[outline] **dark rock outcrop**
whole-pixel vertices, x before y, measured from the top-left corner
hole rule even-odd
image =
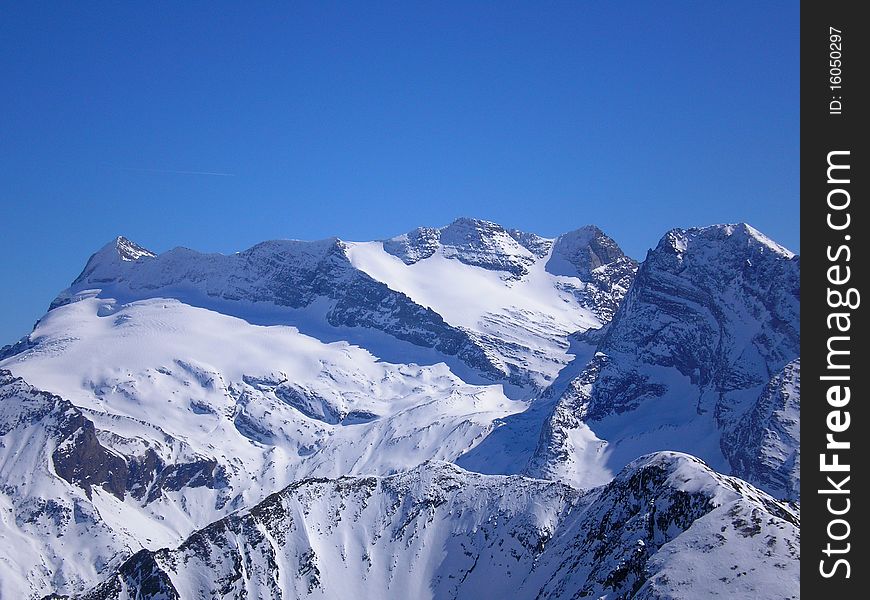
[[[55,445],[49,459],[56,475],[83,490],[88,499],[92,498],[94,488],[99,487],[123,501],[128,494],[134,498],[149,503],[158,499],[164,491],[177,491],[185,487],[206,487],[219,490],[227,485],[224,468],[213,459],[201,458],[186,462],[168,464],[150,448],[142,455],[127,456],[107,448],[100,442],[93,422],[76,406],[59,396],[34,388],[7,370],[0,371],[0,439],[16,428],[38,425],[44,426]]]

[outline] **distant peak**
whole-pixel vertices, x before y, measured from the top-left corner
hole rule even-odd
[[[239,253],[239,255],[249,257],[271,257],[267,260],[287,260],[294,263],[317,261],[321,260],[331,255],[344,256],[348,245],[337,237],[330,237],[312,241],[302,240],[270,240],[261,242],[246,250]]]
[[[633,260],[627,257],[616,243],[597,226],[588,225],[562,235],[555,240],[517,229],[510,229],[491,221],[464,216],[455,219],[448,225],[436,228],[421,227],[383,242],[385,251],[401,259],[407,264],[412,264],[429,257],[440,251],[448,258],[455,258],[468,264],[499,271],[506,271],[517,277],[524,275],[536,260],[545,259],[552,251],[555,258],[548,262],[547,270],[553,274],[584,277],[598,267],[619,262],[627,264],[632,270],[636,265]]]
[[[616,245],[600,228],[594,225],[587,225],[563,234],[557,239],[563,242],[570,240],[575,244],[583,244],[587,245],[603,239],[610,240],[615,247]]]
[[[530,265],[548,253],[550,240],[516,230],[506,230],[502,225],[489,221],[467,217],[461,217],[440,228],[419,227],[407,233],[383,242],[384,250],[410,265],[430,257],[440,251],[444,257],[457,260],[466,264],[495,271],[503,271],[516,278],[526,274]]]
[[[584,233],[589,235],[593,237],[598,237],[605,236],[605,234],[597,225],[589,224],[591,225],[586,225],[577,229],[572,233]]]
[[[505,229],[500,225],[493,222],[465,217],[462,217],[455,220],[450,224],[440,229],[440,236],[442,245],[463,245],[472,240],[482,243],[493,238],[502,236],[507,237],[508,235]]]
[[[127,238],[119,235],[111,242],[104,247],[102,251],[109,250],[114,250],[122,261],[135,261],[141,258],[152,258],[157,256],[155,253],[139,245]]]
[[[454,227],[492,228],[503,229],[503,227],[495,222],[469,217],[458,217],[447,226],[442,228],[442,230]]]

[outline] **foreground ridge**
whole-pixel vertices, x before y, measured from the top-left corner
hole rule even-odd
[[[562,484],[524,478],[475,475],[445,463],[427,463],[410,471],[387,477],[349,477],[300,481],[273,495],[252,509],[223,519],[192,535],[175,550],[143,551],[132,557],[112,576],[79,600],[238,597],[338,597],[382,598],[399,593],[417,598],[554,598],[581,597],[704,598],[711,577],[717,577],[729,591],[742,597],[798,598],[798,515],[790,508],[738,479],[718,475],[692,456],[660,452],[634,461],[608,485],[582,493]]]

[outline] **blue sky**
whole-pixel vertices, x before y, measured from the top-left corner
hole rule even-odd
[[[26,334],[56,293],[75,278],[92,252],[120,233],[158,252],[180,245],[206,251],[234,252],[265,239],[339,237],[355,241],[388,237],[421,225],[443,225],[458,216],[474,216],[550,236],[594,222],[638,259],[670,228],[745,221],[799,252],[799,3],[798,2],[553,2],[147,3],[5,3],[0,24],[0,281],[0,346]]]

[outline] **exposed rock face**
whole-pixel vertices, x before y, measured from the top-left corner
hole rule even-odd
[[[80,410],[58,396],[37,390],[7,370],[0,370],[0,438],[4,438],[14,430],[36,425],[42,425],[55,446],[51,455],[51,463],[57,475],[84,490],[89,499],[92,494],[92,487],[99,486],[122,499],[126,486],[127,470],[125,460],[102,446],[96,438],[93,423],[84,417]]]
[[[598,346],[596,356],[576,380],[567,386],[544,430],[530,470],[538,474],[574,478],[571,472],[577,463],[571,460],[571,432],[585,427],[612,447],[611,469],[630,459],[632,452],[671,448],[690,450],[721,468],[725,467],[718,440],[733,439],[744,415],[766,411],[762,408],[753,409],[764,385],[799,354],[800,259],[745,224],[670,231],[646,258],[620,308]],[[733,460],[729,470],[750,475],[752,482],[792,498],[792,491],[744,465],[752,461],[731,451],[724,454]],[[793,438],[779,435],[785,455],[799,452]],[[779,427],[768,420],[754,435],[756,439],[766,436],[767,426]],[[758,425],[765,419],[745,417]],[[621,452],[631,438],[632,450]],[[704,449],[704,438],[715,441]]]
[[[288,240],[264,242],[235,255],[202,254],[180,247],[158,255],[120,236],[91,257],[81,275],[52,304],[51,309],[94,293],[126,302],[145,298],[168,297],[260,322],[264,313],[272,323],[278,314],[285,323],[310,327],[318,322],[343,332],[349,328],[362,332],[353,340],[359,343],[370,329],[459,360],[490,381],[502,380],[521,387],[543,387],[536,365],[524,364],[523,356],[541,354],[546,362],[560,361],[550,353],[563,353],[566,342],[543,335],[547,349],[527,344],[491,321],[509,318],[522,328],[537,328],[535,316],[518,309],[484,316],[480,328],[451,325],[437,312],[356,268],[348,258],[348,244],[335,238],[312,242]],[[548,259],[555,241],[481,220],[462,218],[440,229],[421,228],[383,243],[384,250],[412,265],[439,252],[446,258],[503,275],[507,283],[527,277],[534,264],[547,260],[547,271],[570,278],[557,284],[602,322],[610,320],[625,293],[638,265],[623,254],[616,244],[597,228],[590,226],[560,237],[554,246],[559,252]],[[6,353],[20,352],[23,347],[7,349]]]
[[[159,566],[153,553],[147,550],[141,550],[134,555],[121,566],[117,575],[94,591],[78,596],[83,600],[107,600],[111,598],[128,598],[140,600],[182,600],[168,576]],[[60,600],[69,599],[69,596],[53,594],[44,598],[44,600]]]
[[[609,355],[627,354],[635,364],[621,370],[616,363],[597,386],[590,401],[588,418],[595,419],[636,407],[644,399],[644,394],[624,394],[623,383],[637,376],[650,380],[637,366],[646,365],[673,368],[699,388],[702,394],[709,391],[717,395],[763,385],[799,352],[800,283],[798,258],[765,238],[746,224],[671,231],[645,259],[618,317],[610,327],[600,350]],[[714,410],[723,417],[731,416],[730,407],[723,405]],[[699,406],[699,410],[713,409],[715,405]]]
[[[553,240],[539,236],[539,235],[515,229],[511,229],[506,232],[526,249],[539,259],[544,258],[548,255],[553,245]]]
[[[100,444],[96,436],[93,423],[84,417],[81,412],[68,405],[70,412],[64,415],[64,419],[58,423],[58,433],[61,440],[52,455],[52,462],[58,476],[84,490],[88,498],[92,498],[92,486],[98,485],[122,500],[126,492],[129,472],[126,461],[121,457],[109,451]]]
[[[556,483],[521,478],[474,475],[443,463],[429,463],[398,476],[301,481],[271,496],[252,509],[224,519],[196,533],[175,550],[144,551],[131,558],[111,577],[81,598],[87,600],[228,597],[273,598],[288,596],[383,598],[399,593],[417,598],[509,597],[518,599],[591,597],[700,598],[711,574],[722,578],[743,597],[798,598],[798,517],[791,509],[741,481],[715,474],[694,458],[668,452],[639,458],[606,487],[582,493]],[[716,535],[689,557],[672,551],[675,546],[697,544],[697,537],[715,526]],[[714,560],[727,556],[727,562],[700,573],[693,566],[705,555]]]
[[[123,306],[98,298],[86,298],[54,310],[32,334],[37,345],[9,359],[10,366],[64,395],[34,393],[34,399],[49,398],[49,404],[22,402],[33,388],[11,375],[24,392],[9,392],[8,401],[0,402],[0,514],[15,517],[0,520],[0,538],[20,541],[29,551],[0,543],[0,594],[13,597],[78,591],[142,548],[174,547],[190,533],[231,512],[252,505],[290,481],[311,475],[394,472],[431,457],[452,460],[490,430],[494,419],[522,409],[525,403],[509,401],[498,386],[466,385],[444,365],[389,364],[348,343],[323,343],[288,327],[263,327],[167,299],[144,300]]]
[[[623,253],[615,242],[596,227],[588,226],[563,235],[554,240],[518,230],[508,230],[491,222],[469,219],[460,219],[441,229],[420,228],[382,243],[383,251],[402,260],[406,268],[384,268],[387,263],[372,250],[352,249],[351,260],[393,288],[402,290],[421,304],[431,306],[449,322],[461,322],[493,361],[511,374],[508,380],[513,384],[526,387],[531,384],[541,390],[550,384],[566,361],[565,354],[571,333],[599,327],[611,319],[634,277],[638,264]],[[454,287],[480,287],[482,295],[492,288],[494,277],[471,275],[465,264],[498,276],[498,287],[511,290],[516,299],[504,298],[501,304],[493,304],[488,310],[477,308],[483,303],[458,291],[455,300],[445,307],[447,293],[431,294],[423,273],[449,280],[450,262],[462,263],[454,269],[458,277]],[[549,289],[546,305],[540,301],[543,289]],[[577,308],[566,315],[564,308]]]
[[[562,235],[554,243],[552,255],[547,264],[548,271],[555,274],[564,275],[588,275],[598,268],[618,261],[627,258],[617,244],[596,226],[588,226]]]
[[[35,346],[34,342],[27,336],[26,336],[15,343],[0,347],[0,360],[3,360],[21,353]]]
[[[748,481],[752,481],[780,497],[794,499],[800,498],[800,358],[790,363],[768,383],[755,404],[722,439],[722,450],[732,466],[734,474]]]
[[[434,255],[440,245],[441,229],[426,227],[419,227],[406,234],[384,241],[384,249],[389,253],[400,258],[407,264],[412,264]]]
[[[419,228],[384,242],[384,250],[410,265],[430,257],[439,251],[446,257],[469,265],[503,273],[510,278],[520,278],[528,274],[530,268],[537,260],[546,259],[546,271],[555,275],[578,278],[586,284],[575,291],[585,304],[607,320],[611,318],[630,285],[637,267],[637,262],[626,256],[615,242],[595,226],[587,226],[560,236],[554,240],[518,230],[507,230],[498,224],[474,219],[462,218],[441,229]]]
[[[553,246],[552,253],[546,265],[546,270],[552,274],[579,278],[592,284],[577,293],[584,305],[594,306],[597,313],[606,322],[612,318],[622,301],[634,278],[638,268],[638,263],[624,254],[617,244],[597,227],[589,226],[564,234],[557,238]]]
[[[83,271],[73,283],[73,286],[84,282],[97,283],[112,281],[114,275],[108,268],[110,264],[116,266],[120,263],[134,262],[143,259],[155,258],[157,255],[153,252],[144,248],[122,236],[118,236],[115,240],[107,244],[97,252],[91,256]]]

